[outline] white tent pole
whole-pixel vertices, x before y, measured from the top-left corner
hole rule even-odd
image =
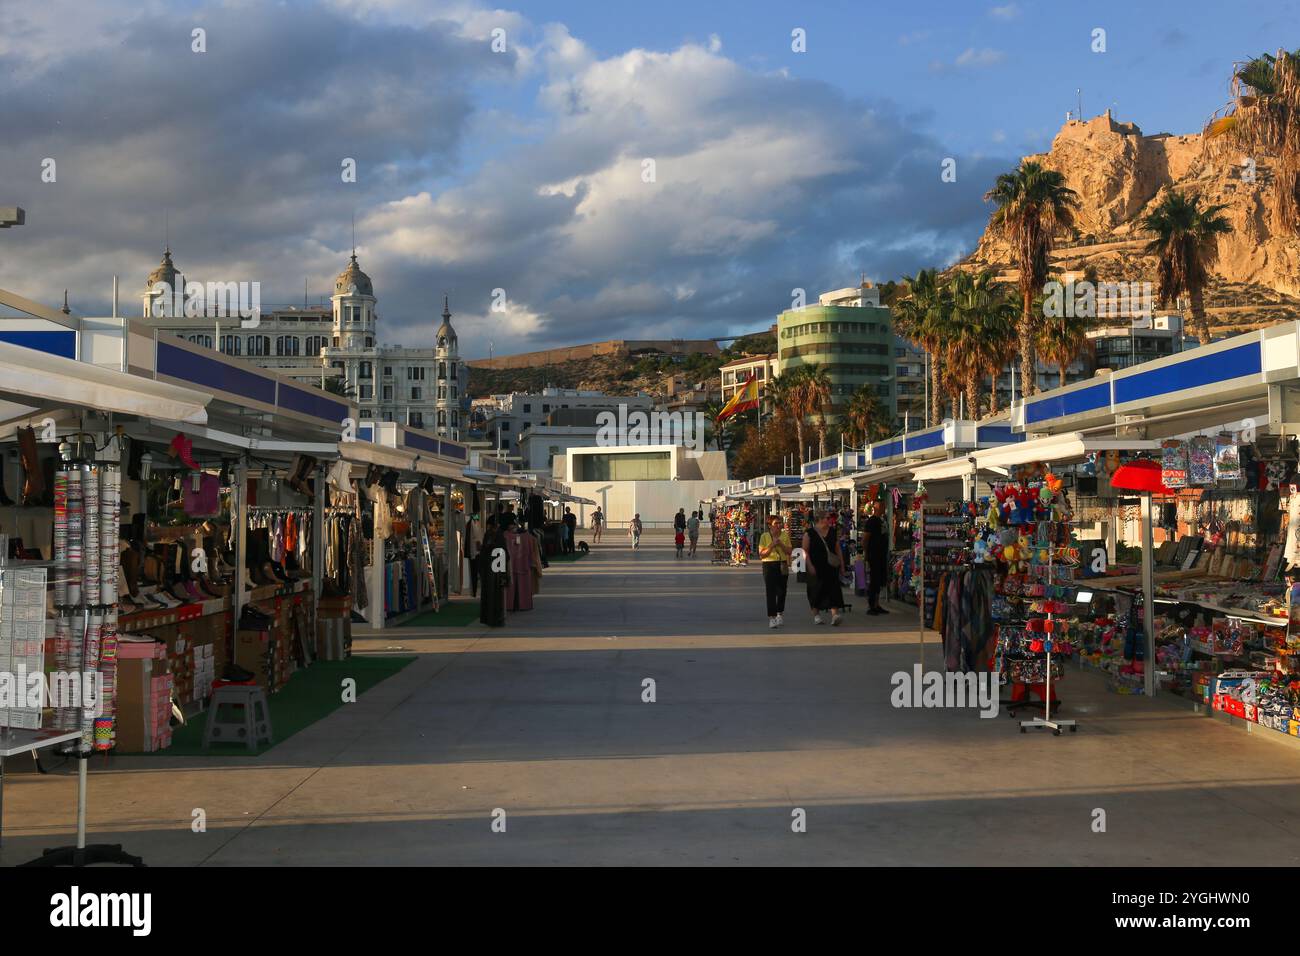
[[[1142,568],[1142,584],[1144,604],[1143,611],[1143,625],[1145,634],[1144,691],[1148,698],[1153,698],[1155,693],[1155,642],[1154,619],[1155,594],[1154,587],[1154,553],[1152,507],[1153,495],[1149,492],[1143,492],[1144,509],[1143,524]]]

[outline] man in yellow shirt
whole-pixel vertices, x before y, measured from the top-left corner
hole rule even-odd
[[[761,559],[769,619],[769,628],[774,629],[784,624],[783,615],[788,585],[789,563],[793,551],[789,534],[782,529],[781,519],[776,515],[769,519],[768,530],[762,534],[759,544],[759,554]]]

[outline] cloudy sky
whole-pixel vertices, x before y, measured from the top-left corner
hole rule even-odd
[[[168,235],[177,265],[193,280],[260,281],[264,306],[327,296],[350,251],[353,218],[360,261],[375,282],[383,342],[429,346],[444,292],[450,294],[463,352],[473,357],[617,337],[723,336],[767,327],[798,287],[815,293],[855,283],[860,273],[880,281],[958,258],[972,247],[989,215],[981,194],[1023,154],[1043,150],[1081,94],[1085,115],[1109,109],[1148,132],[1194,132],[1223,101],[1232,60],[1299,43],[1297,0],[1238,0],[1233,4],[957,0],[901,4],[871,0],[608,3],[556,0],[497,9],[467,0],[339,0],[313,3],[0,0],[0,205],[23,205],[28,225],[0,233],[0,286],[57,305],[66,287],[79,314],[106,314],[114,274],[132,311]],[[945,158],[956,160],[956,183],[940,179]],[[357,182],[343,183],[343,160],[356,160]],[[1105,29],[1106,51],[1091,50],[1095,28]],[[491,311],[494,289],[504,290],[506,312]],[[194,52],[193,29],[206,32],[206,52]],[[42,182],[44,160],[54,159],[55,182]]]

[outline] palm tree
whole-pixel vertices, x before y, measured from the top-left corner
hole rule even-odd
[[[1010,243],[1013,259],[1019,271],[1018,285],[1021,301],[1021,313],[1018,331],[1020,357],[1022,398],[1033,394],[1035,384],[1034,337],[1035,318],[1034,299],[1047,278],[1049,257],[1057,232],[1073,226],[1078,205],[1077,194],[1066,185],[1063,173],[1045,168],[1039,163],[1026,160],[1014,171],[1000,175],[993,188],[985,194],[985,199],[998,205],[990,220],[991,229]]]
[[[892,432],[886,409],[882,406],[876,388],[869,384],[863,384],[856,390],[847,403],[843,420],[843,432],[845,441],[852,447],[864,446],[888,437]]]
[[[818,436],[819,458],[827,455],[826,445],[827,430],[826,407],[831,404],[833,387],[828,373],[822,364],[811,363],[802,367],[802,387],[806,390],[809,412],[818,416],[813,426]]]
[[[902,282],[906,290],[905,296],[897,300],[894,307],[894,317],[898,332],[926,351],[930,358],[931,390],[931,403],[926,412],[928,424],[936,424],[941,416],[942,385],[943,379],[942,361],[944,325],[949,308],[946,290],[938,280],[937,269],[922,269],[913,277],[904,277]]]
[[[719,451],[726,451],[726,445],[724,441],[727,434],[727,430],[730,420],[719,421],[718,416],[721,412],[723,407],[722,403],[709,403],[705,405],[706,425]],[[706,438],[706,448],[708,442]]]
[[[801,465],[805,460],[806,447],[804,443],[804,419],[808,412],[806,391],[801,380],[806,366],[797,366],[768,381],[767,389],[772,401],[775,415],[788,418],[794,422]]]
[[[1063,314],[1059,317],[1048,318],[1038,327],[1035,344],[1037,351],[1050,362],[1058,366],[1060,387],[1066,386],[1067,368],[1084,350],[1088,343],[1087,332],[1092,324],[1090,318],[1069,314],[1072,310],[1062,310]]]
[[[355,396],[355,390],[346,377],[341,375],[325,379],[324,390],[330,393],[341,397],[350,398]]]
[[[1162,302],[1173,302],[1183,291],[1189,296],[1191,320],[1201,344],[1209,344],[1211,335],[1204,307],[1203,292],[1208,279],[1208,271],[1218,259],[1217,237],[1232,231],[1229,222],[1219,214],[1226,206],[1214,205],[1201,209],[1198,198],[1172,189],[1151,213],[1143,219],[1141,225],[1155,236],[1146,248],[1147,253],[1159,257],[1157,295]]]
[[[1230,85],[1232,100],[1225,115],[1212,120],[1205,129],[1205,141],[1210,143],[1221,137],[1229,145],[1250,154],[1266,154],[1278,158],[1272,185],[1272,204],[1275,224],[1280,231],[1290,235],[1300,232],[1300,50],[1289,52],[1279,49],[1276,55],[1265,54],[1235,65]]]
[[[1002,369],[1014,355],[1016,304],[1008,298],[1003,287],[996,285],[996,274],[989,269],[976,273],[957,271],[949,282],[949,293],[952,308],[945,334],[948,355],[946,361],[953,370],[952,381],[954,388],[965,392],[969,417],[979,418],[979,382],[986,376],[991,376],[992,394],[989,412],[997,412],[997,381]]]

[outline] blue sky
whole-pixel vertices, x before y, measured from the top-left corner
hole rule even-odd
[[[497,8],[465,0],[174,3],[156,0],[20,5],[0,1],[0,93],[7,133],[0,143],[0,204],[23,204],[29,224],[0,237],[0,285],[54,303],[66,287],[77,311],[103,313],[113,274],[135,293],[159,258],[165,217],[177,263],[195,280],[260,280],[265,302],[300,301],[304,278],[315,296],[327,294],[348,253],[354,214],[360,260],[375,282],[384,341],[427,345],[448,292],[464,350],[475,356],[615,337],[724,335],[766,327],[800,287],[812,294],[854,282],[861,271],[880,281],[955,260],[972,248],[988,216],[982,193],[1024,154],[1046,150],[1081,88],[1085,116],[1106,110],[1148,132],[1194,133],[1224,100],[1232,60],[1299,43],[1297,0],[1226,4],[1154,2],[710,3],[599,4],[566,0]],[[344,156],[358,161],[359,181],[344,185],[337,172]],[[945,156],[958,162],[957,183],[939,181]],[[190,30],[207,30],[207,52],[191,51]],[[41,163],[57,159],[58,182],[40,181]],[[806,31],[806,53],[790,49],[795,28]],[[506,52],[489,48],[495,29],[505,30]],[[1090,49],[1095,28],[1105,30],[1105,53]],[[496,288],[506,295],[506,312],[489,308]],[[653,183],[642,176],[647,158],[656,163]]]

